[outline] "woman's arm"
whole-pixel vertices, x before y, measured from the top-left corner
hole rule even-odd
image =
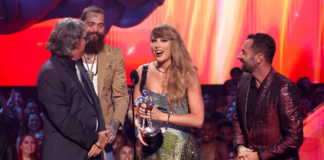
[[[178,115],[172,114],[170,115],[169,119],[169,123],[172,123],[177,125],[184,126],[200,128],[202,127],[204,119],[204,107],[201,90],[201,87],[197,72],[193,69],[188,75],[189,81],[187,93],[188,95],[188,100],[189,104],[190,112],[189,114]],[[146,113],[145,112],[146,105],[142,103],[140,110],[140,114],[142,118],[150,118],[150,117],[154,120],[164,121],[168,121],[168,117],[169,115],[167,113],[163,113],[160,111],[155,107],[153,107],[152,111],[150,111]]]
[[[200,81],[197,73],[196,70],[192,69],[188,75],[189,81],[187,93],[188,95],[188,99],[190,112],[189,114],[179,115],[173,115],[175,114],[170,115],[169,122],[177,125],[193,127],[200,128],[202,127],[204,120],[204,105],[202,96],[201,87]],[[164,118],[162,115],[161,120],[162,121],[167,121],[169,115],[165,114],[164,113]]]
[[[133,101],[134,101],[139,97],[141,96],[140,87],[141,80],[142,74],[142,66],[140,66],[137,70],[137,71],[139,78],[139,82],[135,85],[134,90],[134,94]],[[132,106],[134,107],[134,116],[135,116],[134,120],[135,128],[138,128],[139,127],[141,123],[140,121],[140,117],[138,113],[138,108],[140,107],[136,106]]]
[[[145,143],[142,137],[144,137],[141,135],[145,132],[144,131],[141,127],[141,118],[139,114],[139,106],[133,106],[134,108],[134,124],[135,128],[139,131],[138,132],[137,136],[140,141],[143,145],[148,146],[147,143]],[[140,87],[141,80],[142,74],[142,66],[140,66],[137,70],[139,78],[139,83],[136,84],[134,90],[134,99],[133,99],[134,101],[139,97],[141,96]]]

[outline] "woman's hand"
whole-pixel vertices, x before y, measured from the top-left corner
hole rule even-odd
[[[143,103],[138,106],[140,106],[139,109],[139,113],[141,118],[145,118],[154,120],[166,121],[166,119],[164,120],[162,118],[165,113],[162,112],[154,106],[152,109],[153,110],[149,110],[145,109],[147,108],[147,105]]]
[[[143,137],[145,136],[143,136],[145,132],[145,130],[143,128],[139,127],[137,127],[138,134],[137,135],[138,138],[143,145],[148,146],[147,143],[144,142]]]
[[[9,99],[8,100],[7,105],[9,108],[10,104],[17,105],[16,101],[15,100],[15,91],[16,90],[12,89],[10,95]]]

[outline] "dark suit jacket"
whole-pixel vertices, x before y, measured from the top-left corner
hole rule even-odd
[[[297,86],[290,80],[277,72],[272,68],[265,81],[264,86],[257,101],[255,117],[252,122],[252,127],[250,131],[247,129],[246,122],[247,101],[252,75],[247,73],[243,74],[239,83],[238,90],[238,94],[236,106],[236,112],[233,117],[233,128],[234,134],[233,139],[235,148],[236,147],[241,144],[257,152],[258,152],[259,158],[264,159],[274,159],[278,160],[283,159],[299,159],[298,148],[303,144],[303,129],[301,104],[300,99],[300,92]]]
[[[70,66],[67,65],[62,58],[55,56],[51,56],[41,68],[38,75],[37,84],[38,93],[40,101],[44,104],[45,108],[44,137],[41,159],[44,160],[73,160],[71,159],[83,160],[87,159],[87,154],[91,147],[98,139],[98,132],[105,130],[104,121],[98,97],[96,96],[93,85],[81,63],[76,62],[81,74],[85,79],[90,89],[90,96],[92,96],[93,101],[90,100],[85,90]],[[98,119],[98,130],[96,131],[96,119]]]

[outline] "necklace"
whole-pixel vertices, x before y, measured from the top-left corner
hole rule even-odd
[[[96,57],[96,54],[94,58],[93,61],[93,62],[91,66],[91,70],[90,70],[87,62],[85,59],[86,63],[86,64],[88,71],[87,70],[90,80],[93,81],[93,76],[95,75],[93,71],[92,70]],[[84,58],[89,58],[87,57],[86,57]]]
[[[164,73],[166,73],[160,70],[158,69],[160,68],[155,67],[159,72]]]
[[[93,54],[85,54],[85,58],[89,60],[93,57]]]
[[[162,73],[165,73],[165,70],[164,72],[160,70],[159,69],[156,65],[154,65],[157,70]],[[156,62],[156,64],[157,64],[157,63]]]

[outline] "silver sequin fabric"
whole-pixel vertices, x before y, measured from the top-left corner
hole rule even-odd
[[[148,157],[146,157],[145,160],[203,160],[202,154],[198,145],[194,137],[191,133],[189,127],[181,126],[169,123],[158,121],[152,121],[154,128],[160,128],[162,132],[163,136],[163,143],[160,149],[154,154]],[[188,114],[189,112],[188,102],[187,95],[182,101],[175,102],[172,110],[169,106],[167,98],[168,94],[160,94],[149,91],[144,85],[144,89],[148,90],[150,95],[153,99],[157,108],[162,109],[166,112],[171,113],[171,117],[174,113],[175,115]],[[144,158],[140,159],[144,160]]]

